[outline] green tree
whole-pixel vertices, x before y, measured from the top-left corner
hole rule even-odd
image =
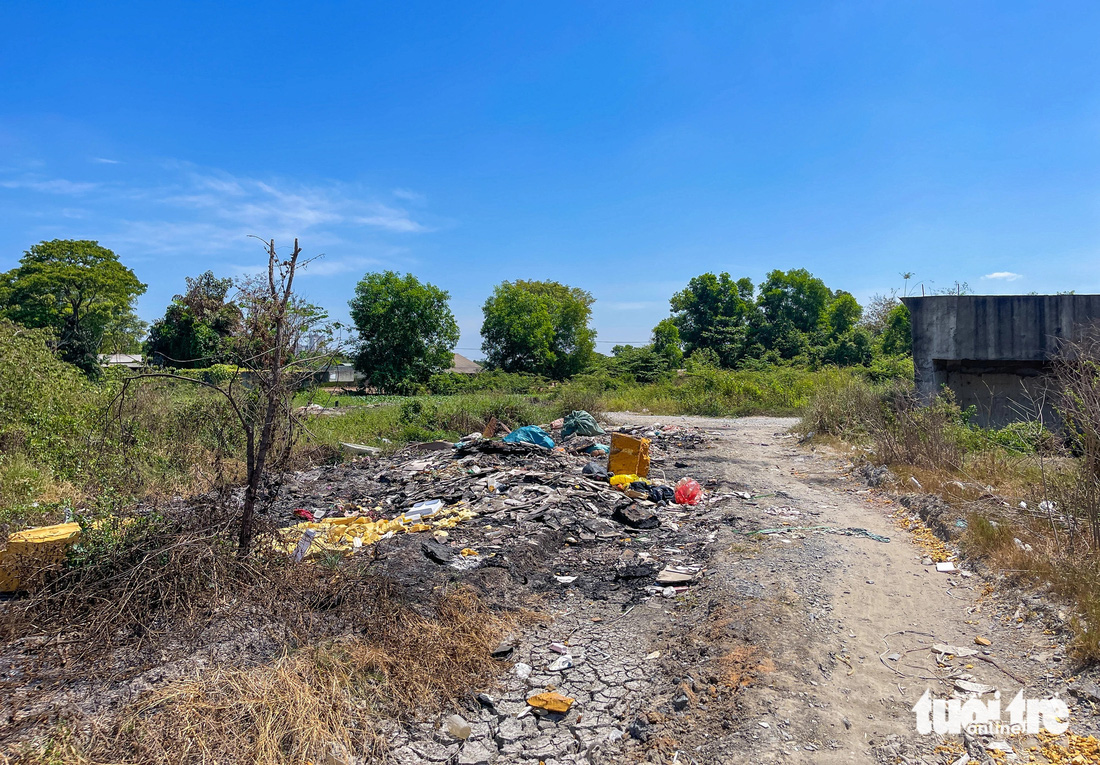
[[[141,353],[143,349],[143,340],[150,325],[132,313],[115,318],[109,322],[104,332],[99,349],[101,353],[109,354],[120,353],[134,354]]]
[[[842,291],[838,291],[835,297],[825,310],[824,321],[827,331],[833,336],[839,336],[851,330],[861,319],[863,310],[854,297],[849,293]]]
[[[168,366],[184,368],[203,367],[232,360],[231,338],[240,331],[242,315],[238,305],[225,299],[234,282],[231,278],[217,279],[209,269],[197,278],[186,277],[187,291],[182,295],[176,295],[162,318],[153,323],[145,349],[151,361]]]
[[[912,352],[911,322],[909,309],[903,304],[898,304],[887,313],[885,323],[880,339],[883,353],[887,355],[904,355]]]
[[[422,283],[412,274],[400,275],[392,271],[368,274],[357,284],[355,297],[349,303],[352,319],[360,336],[355,365],[366,377],[368,384],[388,392],[408,392],[418,385],[426,383],[430,377],[450,367],[453,362],[453,349],[459,338],[459,328],[448,305],[449,293],[428,283]]]
[[[683,352],[679,329],[672,318],[665,318],[654,327],[652,335],[652,343],[654,351],[663,356],[671,368],[678,368],[683,360]]]
[[[612,348],[613,358],[607,366],[613,371],[631,375],[637,381],[643,383],[653,382],[670,369],[670,364],[666,356],[658,353],[653,345],[639,347],[617,345]]]
[[[748,347],[748,332],[757,310],[753,301],[754,287],[748,277],[734,281],[727,272],[717,276],[710,272],[692,278],[685,289],[675,294],[670,300],[673,315],[671,321],[677,329],[683,344],[683,352],[690,354],[703,347],[714,351],[724,366],[733,366],[746,355]]]
[[[589,325],[594,298],[586,291],[551,281],[518,281],[499,284],[483,306],[482,345],[489,366],[509,372],[524,372],[538,374],[555,379],[563,379],[582,371],[589,365],[593,356],[596,333]]]
[[[0,275],[0,311],[6,318],[31,328],[48,328],[55,332],[58,354],[62,359],[79,367],[90,376],[98,375],[99,369],[97,352],[109,327],[127,322],[134,318],[133,301],[147,290],[130,269],[122,265],[114,252],[90,240],[53,240],[35,245],[25,252],[17,268]]]

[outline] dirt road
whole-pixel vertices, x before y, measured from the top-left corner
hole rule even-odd
[[[946,574],[922,562],[925,554],[893,517],[900,507],[890,492],[870,490],[835,457],[801,445],[788,432],[795,420],[770,418],[723,420],[619,414],[611,418],[622,424],[684,424],[706,429],[715,446],[665,469],[704,480],[711,502],[672,522],[683,530],[698,529],[695,543],[646,553],[644,532],[620,545],[617,559],[606,564],[622,572],[639,559],[702,567],[701,581],[668,598],[657,592],[633,603],[569,588],[546,621],[522,635],[511,659],[521,665],[482,713],[481,728],[460,748],[436,734],[430,753],[424,741],[432,726],[395,743],[397,761],[517,762],[836,763],[954,763],[964,751],[962,736],[918,735],[913,707],[927,689],[945,699],[959,680],[997,687],[1007,704],[1024,685],[1031,699],[1062,691],[1069,672],[1061,633],[1040,616],[1043,599],[991,596],[980,573]],[[525,696],[550,687],[577,700],[568,716],[525,715]],[[554,641],[567,645],[575,661],[573,668],[552,671]],[[938,659],[933,642],[978,650],[976,657]],[[1096,728],[1080,704],[1071,710],[1074,730]],[[1034,739],[1014,738],[1007,742],[1027,761]],[[984,759],[980,745],[1007,741],[999,735],[972,742],[971,754]],[[827,527],[760,536],[752,531],[793,527]],[[566,575],[580,563],[564,556],[554,564]]]

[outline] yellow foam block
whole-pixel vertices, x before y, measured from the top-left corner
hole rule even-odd
[[[47,568],[64,562],[67,547],[79,539],[81,529],[78,523],[66,523],[29,529],[12,534],[8,539],[6,549],[0,552],[0,591],[7,592],[28,588],[38,581]]]

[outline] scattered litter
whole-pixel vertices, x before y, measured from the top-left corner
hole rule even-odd
[[[550,650],[556,653],[563,655],[569,653],[569,649],[564,643],[558,642],[554,642],[549,645]]]
[[[952,655],[959,658],[964,658],[977,655],[978,651],[974,649],[955,646],[948,644],[938,643],[934,643],[930,649],[934,652],[940,654]]]
[[[553,449],[555,445],[552,437],[550,436],[538,426],[525,426],[515,430],[504,436],[503,441],[507,443],[527,443],[543,447],[549,449]]]
[[[891,661],[896,662],[900,660],[900,654],[896,653],[890,653],[886,658]]]
[[[381,454],[381,449],[379,448],[361,444],[341,442],[340,445],[347,453],[371,456],[375,456]]]
[[[843,528],[820,525],[818,526],[788,527],[773,528],[744,532],[747,535],[772,535],[793,532],[815,532],[828,533],[846,536],[862,536],[883,543],[890,543],[890,538],[871,532],[867,529],[856,527],[849,527]]]
[[[564,418],[561,433],[564,438],[574,434],[585,436],[593,436],[604,435],[605,431],[600,427],[593,416],[586,411],[581,410],[572,412]]]
[[[770,724],[768,722],[764,721],[759,721],[758,724],[761,727],[766,729],[770,728]]]
[[[936,571],[942,573],[954,573],[958,571],[954,563],[949,561],[936,563]]]
[[[650,438],[635,438],[625,434],[612,432],[608,466],[608,472],[614,475],[631,474],[642,477],[648,477],[650,461]]]
[[[560,656],[548,666],[549,671],[561,671],[574,667],[574,662],[573,657],[568,653],[567,653]]]
[[[677,483],[675,491],[675,500],[677,504],[684,505],[695,505],[699,503],[702,493],[702,489],[699,483],[693,479],[683,478]]]
[[[441,499],[433,499],[415,503],[411,508],[403,513],[406,520],[412,522],[435,515],[443,509],[445,502]]]
[[[15,533],[8,537],[8,546],[0,551],[0,592],[9,592],[25,589],[40,580],[46,569],[64,564],[66,548],[80,538],[80,525],[75,523],[61,523],[51,526],[40,526]]]
[[[279,535],[273,542],[274,547],[292,555],[296,553],[298,544],[306,531],[311,530],[317,531],[305,557],[310,558],[333,554],[346,555],[358,548],[352,541],[357,538],[360,546],[373,544],[389,534],[398,532],[413,533],[443,528],[452,528],[461,522],[475,517],[469,508],[461,505],[453,505],[433,512],[439,519],[424,523],[424,516],[415,515],[410,519],[405,513],[391,520],[372,520],[369,516],[329,517],[316,521],[307,521],[280,530]]]
[[[511,672],[520,680],[527,680],[530,676],[532,672],[532,668],[530,665],[521,662],[514,665]]]
[[[655,577],[658,584],[668,585],[685,584],[693,582],[698,574],[698,568],[671,565],[666,567]]]
[[[447,717],[444,722],[444,729],[448,734],[457,739],[462,740],[468,739],[472,732],[472,727],[464,718],[457,714],[454,714]]]
[[[472,557],[477,556],[480,554],[477,550],[470,548],[464,548],[460,551],[460,555],[464,557]]]
[[[567,576],[555,575],[556,581],[561,584],[571,584],[575,582],[578,578],[578,576]]]
[[[954,684],[955,688],[966,693],[986,694],[995,692],[996,688],[992,686],[960,679],[955,679]]]
[[[975,644],[983,646],[991,646],[991,641],[985,637],[977,636],[974,640]]]
[[[293,514],[297,517],[303,519],[307,521],[314,521],[315,517],[312,512],[306,509],[302,508],[298,508],[293,511]]]
[[[589,462],[582,470],[582,475],[588,476],[598,480],[608,481],[609,477],[607,469],[599,463],[595,462]]]
[[[527,698],[527,702],[530,706],[553,713],[566,714],[576,699],[564,696],[556,692],[545,692]]]
[[[909,481],[910,485],[912,486],[919,492],[923,491],[923,488],[921,484],[914,476],[910,476]]]
[[[650,653],[645,656],[645,660],[655,660],[659,658],[661,654],[660,651],[655,651]]]

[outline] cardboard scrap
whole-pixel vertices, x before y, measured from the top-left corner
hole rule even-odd
[[[555,692],[545,692],[527,698],[527,703],[533,707],[543,709],[549,712],[563,714],[567,713],[576,699],[567,697]]]

